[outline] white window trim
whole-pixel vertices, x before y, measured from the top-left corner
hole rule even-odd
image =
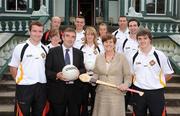
[[[167,11],[166,13],[167,5],[167,0],[165,0],[165,6],[164,13],[160,14],[157,14],[157,0],[155,0],[155,13],[147,13],[147,15],[162,15],[160,16],[166,15]]]

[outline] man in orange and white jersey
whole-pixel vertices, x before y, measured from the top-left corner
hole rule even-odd
[[[36,21],[35,21],[30,24],[29,29],[30,38],[25,42],[17,45],[14,50],[13,55],[12,53],[12,58],[9,64],[10,68],[10,73],[11,71],[12,76],[16,82],[16,87],[15,108],[15,112],[16,116],[31,116],[29,115],[36,116],[46,116],[47,111],[47,107],[46,103],[47,99],[46,90],[46,86],[45,65],[45,61],[48,50],[48,48],[41,43],[41,40],[43,32],[43,26],[40,22]]]
[[[82,45],[84,41],[84,34],[85,32],[83,28],[84,28],[85,24],[85,18],[82,16],[77,16],[75,20],[75,27],[76,35],[76,39],[73,46],[74,47],[78,49],[80,49],[80,48]]]
[[[164,53],[158,50],[152,46],[152,37],[151,32],[147,29],[141,29],[137,34],[137,40],[139,44],[139,48],[137,52],[132,56],[132,68],[134,75],[133,88],[144,92],[144,96],[140,96],[137,94],[133,94],[133,98],[134,102],[133,107],[135,116],[146,116],[147,114],[147,109],[149,110],[149,114],[152,116],[164,116],[166,115],[166,111],[164,93],[164,89],[168,80],[171,79],[172,73],[174,72],[167,57],[166,57]]]
[[[116,50],[120,49],[121,47],[122,49],[122,45],[125,39],[129,36],[129,32],[128,27],[127,25],[128,21],[126,16],[120,16],[118,22],[119,28],[112,33],[112,35],[114,35],[115,36],[117,40],[116,45]],[[121,53],[123,51],[117,51]]]

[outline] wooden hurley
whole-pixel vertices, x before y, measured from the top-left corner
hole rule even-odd
[[[79,76],[79,79],[83,82],[88,82],[93,83],[100,84],[112,87],[117,88],[118,88],[118,86],[114,84],[109,83],[102,81],[92,78],[86,73],[82,74]],[[132,92],[137,93],[141,96],[143,96],[144,92],[132,89],[129,88],[126,90]]]

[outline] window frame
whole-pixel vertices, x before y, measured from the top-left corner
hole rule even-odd
[[[146,8],[146,13],[147,15],[166,15],[167,12],[166,10],[167,10],[167,0],[164,0],[165,4],[164,4],[164,13],[157,13],[157,2],[158,0],[154,0],[155,2],[154,3],[155,3],[155,9],[154,10],[156,11],[154,13],[149,13],[147,12],[147,7],[145,7]],[[148,5],[145,3],[145,5]],[[146,1],[146,2],[148,2]]]
[[[5,0],[5,5],[4,9],[5,7],[5,12],[27,12],[28,6],[28,0],[24,0],[26,1],[26,9],[24,10],[18,10],[18,0],[14,0],[15,2],[15,10],[8,10],[7,7],[7,1],[9,0]]]

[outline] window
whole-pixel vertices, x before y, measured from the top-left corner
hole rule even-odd
[[[6,0],[5,5],[6,3],[5,7],[6,5],[6,10],[9,11],[9,10],[12,11],[26,11],[27,7],[27,0]]]
[[[165,14],[165,12],[166,0],[146,0],[146,12],[152,14]]]
[[[134,7],[136,12],[140,12],[140,8],[141,4],[140,5],[141,1],[139,0],[131,0],[131,6]]]

